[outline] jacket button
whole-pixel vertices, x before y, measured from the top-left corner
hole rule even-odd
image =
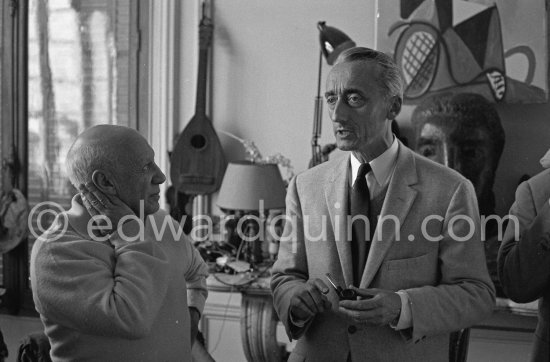
[[[352,325],[348,327],[348,333],[353,334],[357,331],[357,330],[356,326]]]

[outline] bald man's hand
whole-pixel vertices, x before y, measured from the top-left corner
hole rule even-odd
[[[136,215],[128,206],[117,197],[112,195],[107,195],[102,192],[92,183],[87,183],[79,186],[80,195],[84,205],[91,216],[103,215],[109,219],[112,227],[111,231],[117,230],[119,222],[125,215]]]
[[[295,322],[306,322],[317,314],[331,309],[331,303],[326,296],[330,290],[320,278],[306,281],[298,292],[293,295],[290,301],[290,310],[291,319]]]

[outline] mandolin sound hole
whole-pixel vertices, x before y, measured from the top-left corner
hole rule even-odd
[[[192,147],[199,150],[205,147],[206,145],[206,138],[202,135],[195,135],[193,136],[192,136],[190,141]]]

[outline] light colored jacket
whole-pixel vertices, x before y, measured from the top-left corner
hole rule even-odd
[[[508,297],[517,302],[524,303],[539,299],[539,319],[535,334],[535,338],[531,360],[547,362],[550,358],[550,203],[550,170],[546,170],[519,185],[516,194],[516,199],[510,210],[510,216],[517,217],[518,224],[511,218],[508,224],[499,253],[498,262],[499,277],[505,293]],[[519,237],[516,241],[516,230]]]
[[[389,185],[360,286],[398,291],[405,290],[409,296],[412,315],[412,328],[398,332],[389,326],[375,327],[354,324],[335,313],[338,308],[337,295],[331,290],[328,296],[333,305],[332,310],[316,316],[300,329],[289,321],[289,306],[292,295],[307,279],[319,278],[326,281],[324,273],[330,272],[340,285],[347,286],[353,282],[351,247],[347,233],[349,158],[332,160],[299,175],[290,183],[287,198],[287,221],[278,259],[273,268],[272,286],[275,308],[290,337],[299,340],[288,361],[345,361],[351,353],[352,361],[440,361],[448,359],[449,333],[470,326],[491,314],[494,304],[494,287],[488,275],[480,232],[480,221],[474,189],[470,182],[456,172],[423,158],[400,143],[396,167]],[[453,235],[460,237],[468,236],[465,241],[454,241]],[[324,237],[316,242],[313,238],[323,233]]]
[[[30,266],[30,278],[35,306],[43,323],[51,345],[51,356],[53,361],[191,361],[191,323],[188,306],[196,307],[201,313],[207,296],[206,283],[208,268],[185,234],[176,239],[167,224],[163,233],[154,232],[161,230],[163,223],[172,224],[173,230],[178,230],[178,224],[165,212],[161,210],[153,215],[156,228],[152,228],[151,219],[145,224],[143,240],[129,241],[116,232],[105,242],[93,240],[81,226],[86,225],[86,221],[69,223],[65,213],[58,215],[51,228],[37,240],[33,247]],[[81,205],[73,199],[72,208],[79,215],[88,215]]]

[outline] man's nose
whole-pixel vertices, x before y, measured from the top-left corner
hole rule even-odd
[[[348,105],[343,101],[342,97],[339,97],[331,111],[329,112],[332,121],[337,122],[345,121],[347,120],[348,112]]]
[[[155,163],[156,171],[152,180],[154,184],[161,184],[165,182],[166,181],[166,177],[165,175],[159,167]]]

